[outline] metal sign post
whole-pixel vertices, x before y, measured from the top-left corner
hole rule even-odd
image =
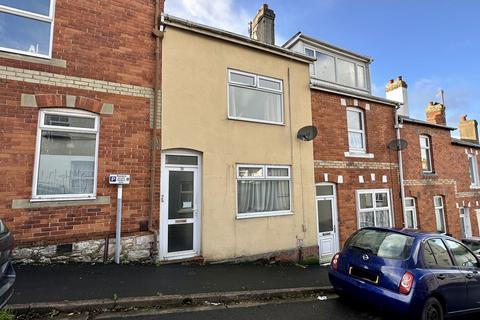
[[[109,177],[109,183],[113,185],[118,185],[117,196],[117,204],[116,229],[115,252],[115,263],[118,264],[120,263],[121,241],[121,235],[122,213],[122,202],[123,184],[130,184],[130,175],[118,174],[111,174]]]

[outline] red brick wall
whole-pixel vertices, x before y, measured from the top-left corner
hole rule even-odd
[[[0,65],[50,72],[67,75],[135,85],[151,87],[154,79],[154,57],[155,43],[152,36],[154,17],[155,4],[154,0],[119,1],[73,0],[56,0],[52,58],[66,60],[67,68],[49,66],[9,59],[0,58]],[[161,7],[163,12],[163,0]]]
[[[460,239],[461,235],[460,226],[459,207],[465,206],[470,208],[470,215],[473,235],[479,235],[477,220],[475,210],[480,209],[476,202],[480,200],[480,193],[470,187],[471,183],[469,174],[468,159],[465,151],[473,153],[477,152],[474,148],[466,147],[453,144],[449,130],[441,129],[419,124],[405,123],[402,132],[402,138],[407,140],[409,144],[407,149],[403,152],[404,176],[407,184],[405,188],[406,195],[416,198],[417,214],[420,229],[428,231],[436,231],[436,224],[433,197],[440,194],[444,198],[447,232]],[[434,173],[430,174],[422,174],[420,153],[419,138],[421,134],[429,135],[431,139],[433,167]],[[410,181],[414,181],[414,185],[410,185]]]
[[[123,221],[123,233],[128,234],[140,232],[140,223],[146,223],[148,216],[150,176],[150,100],[145,98],[0,79],[0,162],[3,178],[0,182],[0,214],[13,232],[19,247],[47,243],[68,243],[83,239],[100,238],[114,231],[116,211],[116,188],[108,185],[108,174],[113,173],[128,173],[132,176],[131,184],[124,188]],[[12,67],[139,86],[153,89],[155,58],[155,41],[151,34],[154,24],[155,1],[149,0],[126,1],[56,0],[55,26],[53,44],[53,58],[66,60],[67,68],[4,58],[0,58],[0,66]],[[113,115],[100,115],[100,131],[97,180],[97,196],[111,196],[109,205],[86,205],[29,209],[12,209],[12,199],[31,199],[36,135],[39,109],[20,105],[21,94],[65,94],[85,97],[114,105]],[[157,159],[157,170],[155,199],[159,199],[159,171],[160,155]],[[158,225],[158,214],[154,214],[154,225]],[[157,200],[153,211],[159,213]]]
[[[347,120],[346,107],[341,105],[341,98],[345,98],[348,106],[355,106],[352,98],[316,90],[312,90],[312,108],[313,124],[318,128],[318,135],[314,140],[314,160],[341,161],[347,164],[348,168],[334,168],[335,165],[326,165],[330,167],[315,168],[315,183],[324,182],[324,174],[328,173],[328,181],[336,183],[338,215],[339,220],[340,242],[341,246],[352,233],[358,229],[356,201],[356,190],[367,189],[390,189],[390,194],[393,199],[393,206],[395,225],[400,227],[402,222],[399,194],[397,162],[397,152],[388,150],[387,145],[395,137],[394,124],[394,107],[358,99],[358,108],[364,109],[365,121],[367,153],[375,154],[373,159],[346,157],[345,153],[348,149]],[[343,175],[343,183],[337,183],[338,175]],[[364,183],[359,183],[359,176],[364,176]],[[387,175],[387,183],[383,183],[381,178]],[[375,182],[371,178],[371,173],[375,174]],[[382,167],[374,168],[379,163],[383,163]],[[370,105],[368,111],[366,104]],[[391,167],[388,163],[392,163]]]

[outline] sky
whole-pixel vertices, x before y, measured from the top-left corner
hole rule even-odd
[[[385,98],[384,88],[389,79],[402,75],[408,86],[410,116],[419,119],[425,119],[424,111],[429,101],[440,101],[438,93],[442,88],[445,93],[445,104],[447,108],[447,124],[456,127],[459,122],[460,116],[466,114],[468,118],[480,121],[480,17],[480,0],[407,0],[397,1],[375,0],[220,0],[165,0],[166,13],[197,22],[245,35],[248,33],[248,23],[254,16],[263,3],[267,3],[275,12],[276,44],[281,45],[298,31],[315,38],[373,58],[370,70],[372,94]]]

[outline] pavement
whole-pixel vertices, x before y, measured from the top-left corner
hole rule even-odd
[[[27,265],[16,265],[17,277],[12,298],[9,305],[101,299],[117,299],[122,298],[221,292],[246,291],[310,287],[326,287],[330,286],[326,267],[315,265],[304,267],[293,265],[228,264],[216,265],[127,265],[101,264],[95,265],[86,264],[46,265],[41,266]]]

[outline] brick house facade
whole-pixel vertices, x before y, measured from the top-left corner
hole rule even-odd
[[[315,183],[333,182],[336,187],[339,235],[340,245],[355,231],[360,228],[359,224],[357,191],[363,190],[388,189],[391,200],[391,226],[401,226],[401,208],[399,198],[398,169],[397,152],[387,148],[388,143],[395,138],[394,126],[395,114],[395,108],[390,105],[368,99],[356,99],[338,93],[336,94],[312,89],[312,109],[313,123],[318,129],[318,135],[314,140]],[[372,158],[351,157],[344,154],[349,148],[347,130],[347,109],[350,105],[362,109],[365,115],[366,143],[368,153],[374,154]]]
[[[408,147],[403,152],[405,196],[410,199],[416,213],[417,227],[422,230],[428,231],[444,231],[458,238],[479,235],[479,227],[477,219],[479,210],[480,192],[478,192],[478,185],[474,185],[470,175],[469,161],[475,162],[478,169],[478,161],[477,156],[480,149],[480,144],[450,137],[451,131],[456,129],[446,126],[444,122],[435,122],[436,117],[427,115],[431,122],[415,120],[410,118],[400,118],[403,126],[401,130],[402,139],[408,141]],[[431,164],[422,168],[421,139],[427,139],[431,156]],[[440,211],[444,213],[445,227],[441,230]],[[465,219],[467,223],[467,234],[461,229]],[[444,113],[440,119],[445,118]],[[478,170],[476,174],[478,180]]]
[[[61,260],[70,256],[75,260],[100,261],[111,256],[116,212],[116,189],[107,182],[110,173],[127,173],[131,175],[131,184],[124,189],[123,221],[124,249],[123,260],[138,260],[149,258],[154,236],[148,231],[151,149],[155,77],[155,37],[151,35],[155,25],[155,2],[149,0],[108,2],[51,0],[50,14],[53,30],[50,49],[41,47],[49,39],[40,39],[35,48],[14,47],[7,38],[0,46],[12,46],[0,53],[0,144],[2,148],[0,155],[3,177],[0,183],[0,206],[1,216],[15,235],[18,260],[37,261]],[[14,7],[0,10],[2,15],[22,19],[29,14]],[[68,168],[59,166],[54,157],[69,157]],[[151,225],[158,225],[158,215],[154,215]],[[98,137],[98,147],[93,145],[93,134]],[[97,125],[89,126],[89,119],[95,119]],[[82,128],[68,131],[75,123]],[[159,1],[159,11],[163,11],[163,1]],[[79,184],[80,176],[89,183]],[[155,193],[158,199],[159,189],[157,182]],[[158,210],[158,200],[154,210]]]

